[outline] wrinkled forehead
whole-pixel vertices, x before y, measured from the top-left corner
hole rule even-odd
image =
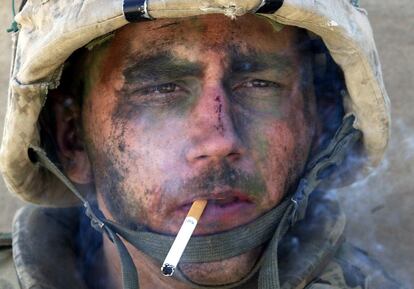
[[[113,41],[113,45],[119,52],[126,56],[133,56],[144,58],[166,52],[191,61],[196,61],[200,58],[206,57],[208,52],[222,53],[224,57],[229,54],[252,54],[264,52],[269,53],[277,53],[281,55],[291,55],[295,53],[295,48],[299,37],[299,29],[294,27],[272,25],[266,18],[251,14],[246,15],[233,20],[223,15],[207,15],[188,18],[168,19],[162,19],[132,24],[126,26],[117,32]]]

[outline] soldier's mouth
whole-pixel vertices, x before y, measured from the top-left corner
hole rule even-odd
[[[207,205],[200,219],[197,227],[195,233],[197,235],[216,233],[228,230],[245,224],[251,221],[257,217],[258,210],[256,205],[248,195],[242,192],[233,190],[225,190],[215,193],[195,197],[181,206],[178,214],[184,218],[185,215],[188,211],[192,203],[196,199],[204,199],[208,201]]]

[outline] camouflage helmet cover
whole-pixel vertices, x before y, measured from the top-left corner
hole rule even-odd
[[[13,35],[13,55],[4,132],[0,155],[1,172],[9,189],[24,200],[38,204],[53,206],[63,206],[72,205],[79,202],[59,180],[38,165],[30,161],[28,151],[30,145],[40,146],[38,119],[49,90],[58,87],[63,65],[74,51],[86,45],[95,39],[122,27],[129,22],[124,17],[122,0],[75,0],[71,1],[51,0],[29,0],[15,19],[21,29]],[[322,39],[333,59],[343,71],[347,90],[343,103],[347,114],[352,113],[356,116],[355,127],[363,132],[364,151],[367,157],[363,170],[368,171],[379,163],[387,146],[389,136],[390,116],[389,101],[383,82],[380,65],[370,25],[365,11],[346,0],[285,0],[282,5],[276,12],[262,15],[277,23],[300,27],[314,33]],[[222,13],[233,18],[251,12],[255,12],[267,1],[259,0],[148,0],[144,11],[154,18],[165,18],[186,17],[212,13]]]

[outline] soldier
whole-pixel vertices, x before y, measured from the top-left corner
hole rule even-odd
[[[350,183],[379,164],[387,144],[389,131],[389,105],[368,20],[356,1],[340,0],[298,1],[294,0],[204,1],[155,0],[91,1],[32,0],[24,4],[15,19],[14,50],[6,121],[1,153],[1,169],[9,189],[23,199],[34,204],[22,208],[15,217],[12,238],[5,235],[1,243],[0,288],[258,288],[263,289],[286,288],[401,288],[382,269],[363,252],[344,241],[345,217],[330,189]],[[200,199],[208,202],[198,225],[172,277],[159,270],[192,203]]]

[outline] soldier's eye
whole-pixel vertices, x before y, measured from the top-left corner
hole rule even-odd
[[[276,107],[280,107],[284,95],[286,95],[286,91],[288,90],[285,85],[273,81],[261,79],[247,79],[238,82],[237,84],[232,87],[232,97],[235,102],[243,108],[251,111],[269,113],[273,113],[272,109]]]
[[[179,90],[179,86],[174,83],[166,83],[164,84],[163,84],[151,87],[147,89],[146,90],[145,92],[149,94],[164,94],[171,93],[175,92]]]
[[[247,81],[241,84],[241,87],[254,88],[259,88],[276,87],[276,88],[280,87],[280,85],[274,82],[265,80],[255,79],[253,80]]]
[[[157,84],[145,86],[132,91],[130,94],[130,99],[134,101],[134,103],[142,105],[151,106],[171,105],[186,99],[190,93],[186,88],[184,82],[183,84],[172,82]]]

